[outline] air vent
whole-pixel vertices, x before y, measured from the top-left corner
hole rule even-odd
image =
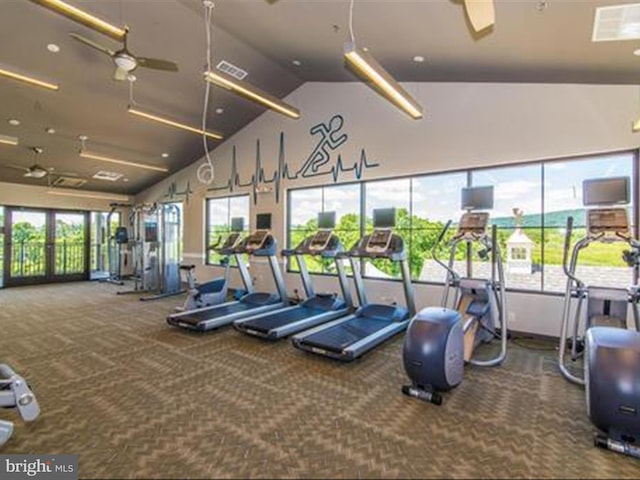
[[[83,179],[72,177],[59,176],[52,181],[52,186],[61,187],[71,187],[69,188],[79,187],[85,184],[87,181]]]
[[[242,80],[246,77],[248,73],[240,68],[224,60],[215,67],[219,70],[238,79],[238,80]]]
[[[640,39],[640,4],[628,4],[622,5],[596,8],[592,40],[594,42],[631,40]]]
[[[115,172],[104,171],[100,171],[95,174],[94,174],[92,178],[100,180],[102,180],[114,182],[120,179],[123,175],[123,174]]]

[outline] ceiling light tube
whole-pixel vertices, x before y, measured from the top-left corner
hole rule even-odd
[[[203,130],[180,123],[169,119],[145,112],[139,110],[130,106],[128,108],[128,112],[134,115],[166,125],[171,126],[188,131],[201,135],[205,135],[215,140],[223,140],[223,135],[217,132],[209,131],[204,132]]]
[[[139,163],[104,156],[91,153],[84,151],[79,152],[80,157],[113,163],[130,166],[162,172],[167,172],[170,170],[168,168]]]
[[[50,83],[27,76],[11,71],[7,70],[3,68],[0,68],[0,75],[8,78],[32,85],[55,91],[59,89],[58,85]]]
[[[357,73],[365,79],[371,82],[376,89],[390,101],[400,108],[413,118],[418,119],[423,118],[423,111],[421,106],[402,87],[375,59],[372,55],[356,47],[355,43],[351,42],[347,42],[344,46],[344,56],[350,66],[354,67]]]
[[[74,190],[56,188],[54,189],[50,189],[46,192],[49,194],[55,195],[88,198],[126,202],[130,201],[130,197],[125,195],[112,194],[106,193],[94,192],[72,191]]]
[[[17,146],[18,144],[18,138],[4,135],[0,135],[0,144],[3,144]]]
[[[118,41],[123,41],[126,35],[126,28],[117,27],[80,9],[60,0],[30,0],[33,2],[51,10],[68,18],[89,27]]]
[[[208,71],[204,74],[206,80],[216,85],[231,91],[253,101],[289,117],[295,119],[300,118],[300,111],[294,107],[269,94],[246,82],[234,78],[228,75],[218,71]]]

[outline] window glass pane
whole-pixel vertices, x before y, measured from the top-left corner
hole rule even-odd
[[[621,153],[582,160],[567,160],[545,163],[545,231],[544,254],[544,291],[565,291],[566,277],[562,269],[562,260],[567,218],[571,215],[574,219],[574,231],[572,235],[572,246],[586,234],[585,225],[585,209],[583,205],[583,180],[588,179],[627,176],[631,180],[633,175],[633,155],[629,153]],[[580,254],[576,273],[579,278],[589,285],[619,287],[632,284],[632,272],[621,259],[622,251],[626,248],[624,243],[604,244],[597,242],[584,249]],[[629,208],[629,221],[633,225],[633,200],[636,194],[631,181],[631,204]]]
[[[565,228],[568,216],[574,216],[574,226],[585,226],[584,208],[582,194],[583,183],[584,179],[605,178],[624,176],[632,178],[633,172],[633,155],[629,153],[608,155],[586,160],[567,160],[545,163],[545,226]],[[633,189],[633,181],[631,181],[631,199],[636,198]],[[633,217],[630,209],[630,222]]]
[[[411,179],[394,180],[369,182],[365,184],[366,199],[366,230],[369,234],[373,229],[373,210],[383,208],[396,208],[396,227],[395,232],[403,237],[406,243],[407,253],[410,248],[410,233],[411,221],[410,217]],[[377,259],[365,262],[364,275],[375,278],[401,278],[399,264],[383,259]]]
[[[231,219],[237,217],[242,217],[244,220],[244,232],[242,232],[242,236],[247,234],[249,223],[249,195],[207,199],[208,222],[207,227],[207,263],[216,265],[220,264],[222,257],[208,248],[220,244],[231,231]],[[235,258],[231,258],[231,264],[235,265]]]
[[[454,224],[447,233],[437,252],[440,259],[448,261],[449,252],[445,246],[447,241],[455,234],[455,224],[460,216],[460,201],[461,191],[467,184],[467,175],[465,171],[451,174],[441,174],[419,177],[412,179],[412,192],[411,196],[413,213],[411,221],[412,233],[409,260],[412,278],[434,282],[444,282],[446,271],[432,259],[432,249],[447,221],[452,220]],[[461,248],[457,256],[464,260],[464,249]]]
[[[587,285],[624,288],[632,284],[633,280],[633,272],[622,259],[622,252],[630,247],[624,242],[618,242],[607,244],[600,242],[594,242],[580,252],[576,272],[577,277]],[[545,291],[556,292],[564,292],[567,278],[562,270],[562,262],[563,248],[566,228],[547,228],[545,232],[545,252],[544,285]],[[586,233],[586,229],[580,227],[572,232],[571,249]]]

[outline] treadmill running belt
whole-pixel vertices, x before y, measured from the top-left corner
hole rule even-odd
[[[309,308],[300,306],[296,308],[285,312],[275,312],[266,316],[259,317],[250,321],[243,322],[241,329],[250,329],[266,333],[273,329],[296,322],[300,320],[327,312],[325,310]]]
[[[180,316],[176,316],[175,319],[183,323],[187,323],[192,325],[196,325],[203,321],[222,317],[226,315],[249,310],[261,306],[259,305],[253,305],[240,302],[225,306],[221,306],[214,309],[209,309],[202,311],[195,311],[188,315]]]
[[[392,321],[365,317],[355,317],[353,319],[318,332],[305,338],[304,343],[333,351],[340,352],[345,348],[382,329],[393,323]]]

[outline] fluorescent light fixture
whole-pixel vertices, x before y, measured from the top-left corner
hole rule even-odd
[[[419,119],[423,117],[423,113],[422,108],[395,80],[375,59],[372,55],[356,47],[355,43],[351,42],[347,42],[344,46],[344,56],[348,63],[366,80],[370,81],[376,89],[389,100],[408,114],[415,119]]]
[[[176,121],[172,120],[142,111],[130,106],[128,108],[128,112],[134,115],[166,125],[171,126],[188,131],[198,134],[203,135],[203,134],[215,140],[221,140],[224,138],[222,134],[216,132],[208,131],[204,132],[203,130],[180,123]]]
[[[0,69],[0,75],[8,78],[26,83],[32,85],[56,91],[60,88],[58,85],[50,83],[40,80],[34,78],[1,68]]]
[[[84,151],[79,152],[80,157],[102,161],[107,162],[130,166],[162,172],[167,172],[170,170],[168,168],[139,163],[104,156],[91,153]]]
[[[0,135],[0,144],[12,145],[14,146],[18,145],[18,138],[4,135]]]
[[[635,120],[632,124],[632,132],[635,132],[633,133],[640,131],[640,116],[639,118]]]
[[[84,198],[88,198],[126,202],[130,201],[130,197],[126,195],[111,194],[109,193],[76,191],[67,189],[56,188],[54,189],[52,188],[47,191],[47,193],[52,195],[67,196]]]
[[[253,101],[294,119],[300,118],[300,111],[294,107],[244,81],[236,79],[222,72],[216,71],[208,71],[204,73],[205,80],[216,85],[231,91]]]
[[[118,41],[122,41],[126,35],[126,28],[117,27],[80,9],[60,0],[30,0],[33,2],[51,10],[68,18],[89,27]]]

